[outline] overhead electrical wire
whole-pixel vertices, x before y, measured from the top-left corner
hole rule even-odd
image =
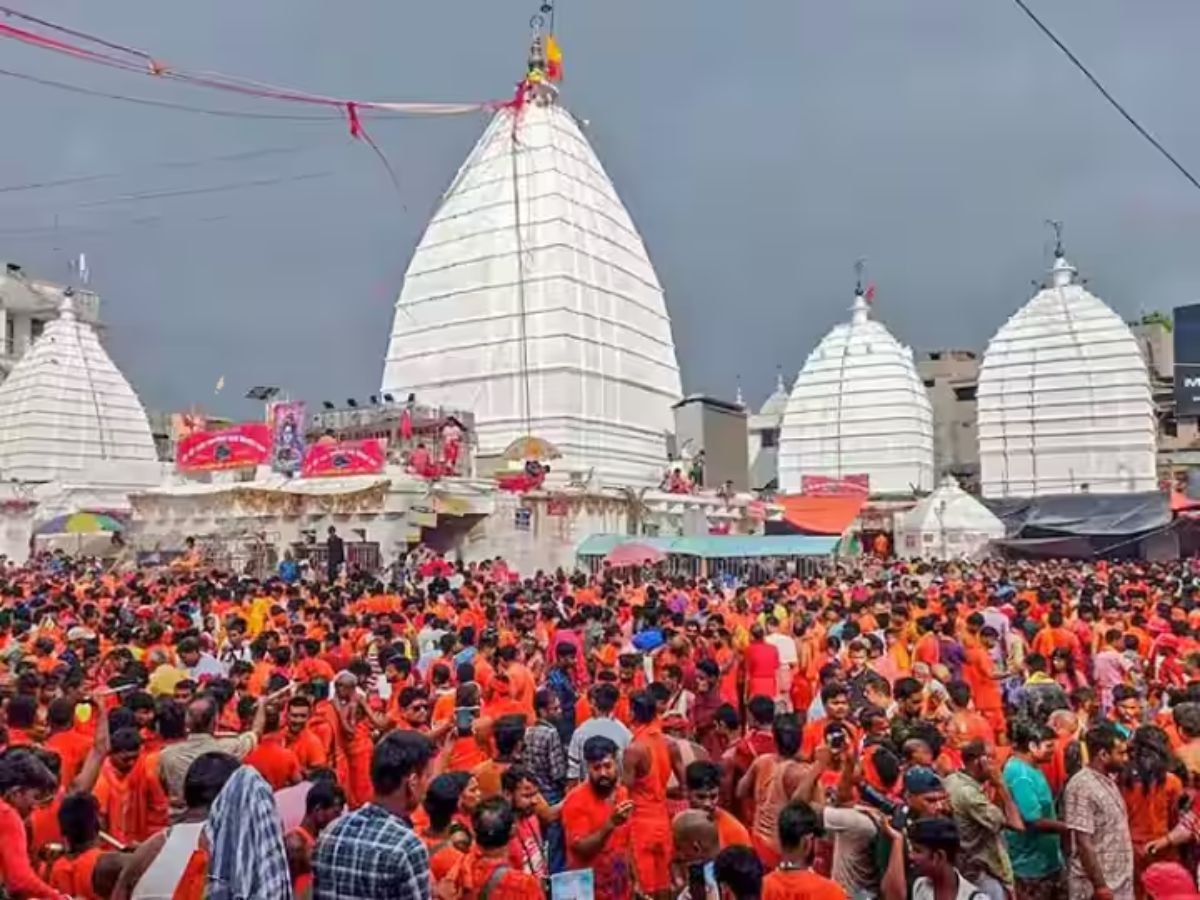
[[[316,180],[331,177],[334,173],[332,169],[289,176],[280,176],[195,188],[171,189],[131,193],[115,197],[76,204],[73,208],[90,208],[121,203],[219,193],[270,186],[287,183]]]
[[[291,155],[314,149],[310,146],[268,148],[214,156],[200,159],[159,162],[137,169],[70,176],[0,186],[0,195],[42,189],[49,189],[127,177],[141,171],[157,169],[180,169],[195,168],[213,163],[240,162],[275,156]]]
[[[400,190],[399,179],[385,154],[364,127],[360,113],[366,110],[424,116],[458,115],[496,109],[504,103],[494,101],[466,103],[433,103],[360,100],[314,93],[213,71],[192,71],[170,65],[148,52],[28,14],[8,6],[0,6],[0,14],[57,34],[53,36],[30,28],[23,28],[0,21],[0,37],[88,62],[153,77],[237,94],[241,96],[303,104],[334,109],[345,117],[351,136],[367,145],[381,162],[398,194]],[[154,101],[145,105],[168,106],[164,101]],[[75,44],[58,36],[74,39]],[[230,115],[214,111],[211,115]]]
[[[216,109],[174,102],[101,91],[68,83],[0,68],[0,76],[12,78],[83,95],[114,100],[133,104],[216,117],[288,121],[319,122],[324,123],[343,120],[343,116],[337,113],[323,114],[303,114],[271,113],[236,110]]]
[[[1012,0],[1089,81],[1109,104],[1194,187],[1200,191],[1200,180],[1135,118],[1113,95],[1079,58],[1042,20],[1027,4],[1024,0]]]
[[[193,71],[170,65],[148,52],[30,15],[10,7],[0,6],[0,13],[83,42],[73,43],[32,30],[0,22],[0,38],[5,38],[84,61],[167,80],[175,81],[258,98],[336,108],[345,113],[357,138],[362,136],[360,127],[354,129],[357,121],[356,110],[374,110],[402,112],[418,115],[453,115],[477,112],[497,107],[496,102],[438,103],[362,100],[320,94],[213,71]],[[91,44],[105,49],[94,49],[82,44]]]

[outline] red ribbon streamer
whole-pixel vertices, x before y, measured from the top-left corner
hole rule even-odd
[[[346,108],[351,136],[356,139],[361,139],[365,137],[365,132],[362,126],[359,116],[356,102],[347,102]]]

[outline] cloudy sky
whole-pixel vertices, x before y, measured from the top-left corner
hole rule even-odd
[[[777,364],[792,378],[813,344],[847,312],[856,257],[866,257],[880,316],[913,347],[979,346],[1027,297],[1048,263],[1047,217],[1065,220],[1069,254],[1099,292],[1126,318],[1200,299],[1200,194],[1153,152],[1008,0],[766,0],[737,4],[689,0],[559,0],[558,30],[566,57],[565,100],[580,117],[642,233],[666,291],[685,389],[731,395],[739,373],[751,400],[769,392]],[[69,258],[86,251],[104,307],[112,353],[150,407],[169,410],[197,403],[235,414],[253,410],[234,399],[255,383],[277,384],[310,401],[364,397],[378,387],[394,301],[409,257],[440,194],[485,124],[479,117],[366,121],[400,177],[399,196],[375,158],[336,121],[226,118],[86,96],[0,74],[5,114],[0,153],[0,188],[84,176],[112,176],[35,190],[0,190],[0,255],[49,278],[66,278]],[[507,96],[524,65],[531,0],[210,0],[188,3],[143,0],[9,0],[26,11],[150,50],[165,60],[340,96],[403,100],[478,100]],[[1113,90],[1185,163],[1200,170],[1196,35],[1200,30],[1200,5],[1191,0],[1029,0]],[[309,115],[309,110],[259,103],[97,67],[2,41],[0,69],[98,91],[226,110]],[[170,197],[143,196],[275,179],[299,179],[280,184]]]

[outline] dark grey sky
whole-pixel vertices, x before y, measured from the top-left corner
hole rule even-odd
[[[1133,133],[1008,0],[766,0],[736,4],[691,0],[560,0],[559,33],[566,57],[565,100],[578,115],[641,230],[666,291],[685,388],[731,395],[738,372],[755,402],[769,390],[777,363],[792,377],[824,330],[847,315],[855,257],[867,257],[879,315],[913,347],[980,346],[1025,299],[1047,263],[1047,216],[1066,220],[1068,252],[1099,294],[1126,316],[1198,300],[1200,195]],[[0,148],[0,186],[120,170],[127,176],[55,189],[0,194],[0,254],[48,277],[64,277],[68,258],[87,251],[110,330],[108,346],[149,407],[214,405],[213,388],[221,374],[228,385],[214,406],[226,412],[253,412],[234,399],[253,383],[276,383],[311,401],[364,397],[378,388],[394,302],[408,258],[440,194],[485,124],[480,117],[367,122],[400,177],[400,197],[368,149],[351,141],[343,124],[222,119],[85,97],[0,76],[5,126]],[[208,68],[321,92],[376,99],[471,100],[508,96],[523,68],[531,0],[252,0],[165,3],[160,0],[38,0],[23,9],[147,49],[188,69]],[[1200,170],[1196,35],[1200,30],[1200,6],[1192,0],[1030,0],[1130,108],[1186,162]],[[219,108],[305,113],[98,68],[4,41],[0,68],[103,90]],[[327,177],[238,192],[82,206],[121,195],[328,172]],[[178,168],[159,165],[278,148],[282,154]]]

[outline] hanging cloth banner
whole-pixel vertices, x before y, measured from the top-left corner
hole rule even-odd
[[[808,496],[865,496],[869,494],[869,475],[864,473],[840,476],[802,475],[801,494]]]
[[[277,402],[271,406],[271,424],[273,435],[272,468],[276,472],[292,475],[300,470],[305,451],[305,443],[304,430],[306,418],[306,404],[302,401]]]
[[[385,468],[386,454],[383,443],[377,439],[366,440],[317,443],[309,447],[305,453],[301,469],[301,476],[305,478],[379,474]]]
[[[176,467],[181,472],[199,472],[258,466],[267,463],[271,456],[273,440],[271,427],[264,423],[244,423],[217,431],[199,431],[185,436],[178,442],[176,452]]]

